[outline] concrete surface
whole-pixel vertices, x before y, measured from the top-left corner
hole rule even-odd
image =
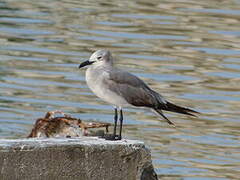
[[[80,180],[156,180],[157,178],[152,165],[150,151],[145,146],[143,142],[132,140],[108,141],[94,137],[84,137],[80,138],[49,138],[41,139],[37,138],[23,139],[0,139],[0,180],[33,180],[37,179],[52,180],[57,180],[66,179],[71,180],[75,179]]]

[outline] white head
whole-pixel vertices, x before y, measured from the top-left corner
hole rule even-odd
[[[112,66],[113,64],[113,58],[110,52],[111,51],[105,50],[98,50],[94,52],[90,57],[90,59],[84,62],[79,65],[79,68],[81,68],[88,65],[95,66],[108,65]]]

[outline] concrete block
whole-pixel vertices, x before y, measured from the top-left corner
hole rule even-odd
[[[0,180],[36,180],[41,179],[48,180],[59,180],[63,179],[72,180],[153,180],[158,179],[152,165],[151,156],[149,149],[145,147],[144,143],[139,141],[133,140],[109,141],[95,137],[83,137],[79,138],[45,138],[15,139],[0,139]]]

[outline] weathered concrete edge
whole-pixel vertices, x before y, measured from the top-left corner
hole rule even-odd
[[[80,145],[89,146],[102,146],[113,145],[126,146],[145,147],[144,142],[143,142],[136,140],[131,140],[123,139],[119,141],[109,141],[101,138],[95,137],[86,137],[82,138],[76,137],[74,138],[34,138],[14,139],[0,139],[0,151],[5,150],[12,150],[16,148],[20,148],[20,150],[24,150],[26,149],[28,150],[34,148],[34,149],[39,148],[57,146],[67,146],[71,145],[72,146],[76,145],[76,146]]]
[[[0,139],[0,159],[2,159],[1,156],[5,156],[10,153],[10,157],[19,157],[19,155],[23,157],[31,156],[31,152],[36,152],[36,153],[49,150],[49,149],[53,149],[54,152],[62,154],[62,149],[65,153],[66,150],[69,151],[69,149],[74,148],[84,147],[87,151],[90,150],[90,155],[93,150],[98,153],[98,149],[101,153],[104,148],[106,152],[111,153],[117,149],[118,153],[122,154],[123,158],[125,155],[127,158],[133,159],[137,158],[137,161],[130,160],[130,163],[135,163],[136,168],[132,168],[132,171],[137,171],[135,178],[140,180],[152,179],[150,180],[156,179],[155,173],[152,164],[150,150],[146,148],[143,142],[135,140],[126,140],[124,139],[120,141],[108,141],[95,137],[86,137],[82,138],[41,138],[19,139]],[[19,167],[16,165],[14,171],[17,172]],[[26,162],[21,163],[14,162],[26,166]],[[116,158],[120,164],[122,163],[117,156]],[[76,160],[73,164],[74,168],[76,164]],[[126,162],[123,162],[123,166],[126,166]],[[51,156],[51,151],[47,153]],[[86,163],[81,166],[85,167]],[[24,174],[24,177],[29,177]],[[95,179],[92,176],[90,179]],[[80,160],[78,156],[74,155]],[[111,161],[115,159],[112,157]],[[127,154],[132,151],[133,153]],[[5,162],[6,158],[3,157]],[[41,165],[46,166],[44,163]],[[90,175],[87,176],[91,177],[91,172]],[[46,158],[45,156],[41,158]],[[13,162],[8,164],[14,163],[13,159]],[[58,161],[61,163],[61,160]],[[117,174],[117,172],[114,173]]]

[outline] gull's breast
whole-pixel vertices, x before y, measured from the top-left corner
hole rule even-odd
[[[115,92],[109,89],[107,85],[104,83],[107,81],[103,80],[108,76],[108,73],[105,71],[98,70],[97,72],[93,69],[88,68],[86,72],[86,81],[88,86],[96,96],[97,96],[103,100],[115,106],[122,107],[130,106],[130,104],[121,96],[120,96]]]

